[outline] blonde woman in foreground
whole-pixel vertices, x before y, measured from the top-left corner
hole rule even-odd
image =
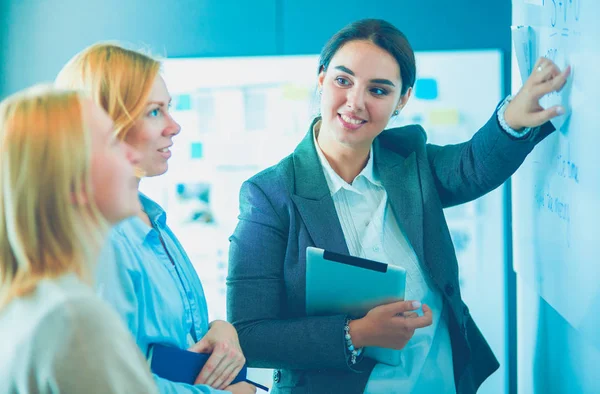
[[[110,225],[134,214],[139,207],[133,165],[139,160],[133,150],[112,136],[113,123],[104,111],[76,92],[58,90],[48,87],[36,87],[9,97],[0,104],[0,339],[0,393],[157,393],[147,365],[126,329],[112,310],[95,296],[90,286],[90,273]]]

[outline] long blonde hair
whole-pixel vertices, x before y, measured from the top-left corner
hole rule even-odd
[[[139,51],[130,50],[114,43],[97,43],[83,50],[72,58],[63,68],[58,75],[55,82],[57,86],[67,88],[82,90],[90,94],[94,101],[106,111],[113,120],[117,137],[124,140],[133,123],[142,115],[155,80],[159,73],[161,66],[160,60]]]
[[[46,278],[53,278],[72,271],[84,279],[89,278],[91,268],[107,225],[94,202],[90,177],[91,155],[91,135],[85,124],[81,94],[75,91],[60,90],[46,86],[37,86],[8,97],[0,105],[0,308],[13,298],[25,295],[34,289],[39,281]]]

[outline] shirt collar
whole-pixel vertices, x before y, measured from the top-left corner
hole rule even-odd
[[[148,237],[154,234],[152,230],[156,228],[163,228],[166,224],[166,212],[155,202],[140,192],[138,196],[143,210],[148,216],[153,226],[151,227],[146,224],[143,220],[136,216],[126,219],[117,226],[119,232],[126,236],[136,240],[138,243],[143,244]]]
[[[349,184],[335,172],[322,151],[317,141],[315,128],[321,125],[319,120],[313,128],[312,134],[315,148],[325,175],[328,186],[332,195],[336,194],[340,189],[344,188],[350,190],[357,191],[353,185]],[[374,154],[371,146],[367,163],[361,172],[356,177],[354,181],[362,177],[375,186],[382,187],[382,184],[373,164],[374,160]]]
[[[162,228],[166,223],[166,213],[161,206],[140,192],[139,195],[140,202],[142,206],[143,211],[148,215],[151,222],[160,225]]]

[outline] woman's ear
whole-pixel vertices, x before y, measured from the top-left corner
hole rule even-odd
[[[399,113],[407,103],[409,100],[412,94],[413,88],[411,87],[409,87],[406,93],[400,97],[398,104],[396,108],[396,109]]]
[[[324,81],[326,73],[324,68],[321,68],[321,71],[319,72],[318,79],[318,88],[319,92],[321,92],[323,88]]]

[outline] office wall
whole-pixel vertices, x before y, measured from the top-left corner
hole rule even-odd
[[[96,41],[109,39],[120,40],[147,46],[160,54],[177,57],[202,56],[234,56],[318,53],[327,38],[348,22],[365,17],[385,18],[405,32],[417,50],[448,50],[500,48],[509,59],[511,5],[509,0],[483,2],[476,0],[396,0],[348,1],[286,0],[255,0],[250,2],[229,0],[177,0],[173,1],[139,0],[120,1],[116,0],[0,0],[0,98],[36,82],[52,80],[61,67],[75,52]],[[509,74],[505,74],[504,81],[509,81]]]
[[[9,27],[8,20],[8,4],[6,0],[0,0],[0,99],[2,98],[5,91],[5,83],[4,66],[6,50]]]
[[[0,92],[0,97],[39,81],[52,80],[65,62],[78,51],[90,44],[100,40],[119,40],[151,48],[153,52],[162,55],[179,56],[272,55],[276,53],[275,42],[276,0],[255,0],[248,2],[225,0],[202,1],[108,0],[0,0],[8,3],[0,18],[0,24],[6,31],[5,45],[1,46],[0,73],[5,81]]]
[[[444,50],[498,48],[510,50],[510,20],[511,8],[510,1],[446,0],[371,0],[367,2],[363,0],[328,1],[312,0],[282,0],[283,36],[283,52],[287,54],[306,53],[317,51],[334,32],[348,23],[361,18],[380,18],[388,20],[403,31],[417,50]]]

